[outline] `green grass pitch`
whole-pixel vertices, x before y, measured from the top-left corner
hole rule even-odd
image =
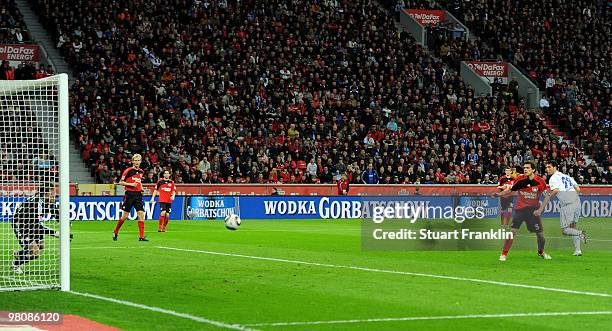
[[[73,291],[170,310],[187,316],[177,316],[83,296],[51,290],[14,292],[0,292],[0,311],[58,311],[68,314],[75,314],[126,330],[226,330],[230,328],[264,330],[472,330],[476,329],[505,330],[612,330],[612,251],[597,246],[597,240],[583,248],[583,257],[574,257],[569,247],[547,250],[554,259],[545,261],[537,257],[534,249],[511,250],[507,263],[498,262],[499,251],[453,251],[431,252],[403,251],[362,251],[360,241],[360,224],[356,221],[243,221],[241,229],[234,232],[226,230],[220,221],[171,221],[166,233],[153,232],[157,227],[156,222],[148,221],[146,227],[150,242],[138,242],[136,222],[130,221],[124,226],[117,242],[111,240],[114,222],[74,222],[72,229],[75,235],[72,245],[72,287]],[[588,229],[591,237],[603,241],[612,239],[612,219],[581,219],[580,227]],[[550,219],[545,222],[547,237],[560,237],[557,219]],[[609,312],[596,315],[550,315],[556,312]],[[498,314],[544,313],[540,316],[498,316]],[[508,286],[507,283],[545,287],[541,288]],[[499,282],[493,283],[465,280],[466,278]],[[550,289],[574,290],[581,293],[561,292]],[[437,278],[426,275],[450,276],[450,278]],[[284,322],[306,322],[288,325]],[[450,318],[465,315],[469,318]]]

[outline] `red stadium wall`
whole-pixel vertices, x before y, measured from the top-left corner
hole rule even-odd
[[[301,185],[245,184],[224,184],[220,185],[210,184],[177,184],[177,192],[181,195],[271,195],[275,187],[280,195],[337,195],[336,185],[332,184]],[[402,195],[415,195],[417,188],[420,195],[485,195],[497,192],[496,185],[367,185],[351,185],[349,195],[385,195],[389,196]],[[36,187],[32,185],[7,185],[0,185],[0,196],[14,196],[29,195],[35,192]],[[581,185],[582,194],[589,195],[612,195],[612,186],[600,185]],[[70,192],[71,196],[81,195],[77,184],[70,184]],[[144,184],[145,189],[150,193],[154,190],[154,184]]]
[[[177,187],[178,194],[189,195],[232,195],[236,194],[245,195],[271,195],[275,188],[278,190],[280,195],[337,195],[337,190],[336,185],[332,184],[301,185],[245,184],[224,184],[220,185],[210,184],[178,184]],[[400,195],[414,195],[419,190],[417,194],[424,195],[484,195],[493,193],[497,191],[496,185],[376,185],[351,185],[349,195],[387,195],[391,196]],[[612,186],[581,186],[583,194],[596,195],[608,195],[612,194]],[[152,192],[155,187],[151,183],[144,186]]]

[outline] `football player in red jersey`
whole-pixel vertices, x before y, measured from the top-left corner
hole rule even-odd
[[[153,203],[155,196],[159,193],[160,216],[158,228],[158,232],[165,232],[168,223],[171,210],[172,203],[175,197],[176,193],[176,188],[173,180],[170,179],[170,171],[166,170],[163,173],[163,177],[157,181],[156,187],[152,195],[150,203]]]
[[[548,189],[544,178],[535,175],[535,166],[533,162],[528,161],[523,164],[523,170],[524,174],[517,177],[512,187],[506,187],[503,191],[498,193],[499,196],[509,195],[512,190],[518,192],[518,196],[516,204],[514,208],[514,214],[512,226],[512,238],[506,240],[499,261],[506,261],[508,252],[519,229],[522,223],[525,222],[529,231],[536,233],[538,248],[538,255],[544,259],[548,260],[552,258],[544,252],[545,239],[544,239],[542,223],[540,217],[536,212],[540,205],[540,200],[542,193]]]
[[[506,229],[510,224],[511,217],[512,213],[512,208],[513,196],[501,196],[500,199],[500,206],[501,226]],[[509,186],[511,188],[514,182],[514,178],[512,176],[512,170],[509,166],[505,166],[505,175],[501,176],[499,180],[498,187],[499,190],[502,191]]]
[[[138,219],[139,237],[139,241],[149,241],[144,235],[144,207],[142,191],[143,191],[142,180],[144,172],[140,167],[142,160],[142,156],[139,154],[134,154],[132,158],[132,167],[127,168],[122,175],[119,184],[125,187],[125,194],[122,206],[123,214],[119,220],[114,231],[113,240],[116,241],[118,237],[118,233],[121,227],[129,215],[132,208],[136,208]]]

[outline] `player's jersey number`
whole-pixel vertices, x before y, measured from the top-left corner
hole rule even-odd
[[[566,190],[573,187],[573,184],[570,178],[568,177],[562,177],[562,182]]]

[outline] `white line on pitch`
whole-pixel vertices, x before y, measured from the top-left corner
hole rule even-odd
[[[286,263],[309,265],[341,269],[347,269],[372,272],[406,275],[443,279],[463,281],[513,287],[536,289],[548,291],[575,294],[594,296],[607,297],[612,298],[612,294],[580,291],[566,289],[552,288],[540,286],[504,282],[471,278],[449,276],[411,272],[391,270],[345,265],[338,265],[323,263],[312,262],[293,260],[265,257],[253,256],[238,254],[199,250],[177,248],[162,246],[156,246],[156,248],[170,250],[199,253],[213,255],[227,256]]]
[[[317,233],[322,232],[334,234],[340,233],[344,232],[342,230],[338,230],[332,231],[324,229],[317,230],[315,229],[311,230],[303,229],[305,230],[293,229],[242,229],[241,232],[286,232],[313,233]],[[210,233],[212,230],[168,230],[167,233]],[[103,233],[100,231],[72,231],[73,234],[98,234]],[[126,233],[139,233],[139,230],[125,230],[120,232],[123,234]],[[226,230],[222,228],[220,229]],[[591,238],[588,239],[591,240]]]
[[[336,230],[336,232],[331,232],[325,229],[318,230],[280,229],[242,229],[241,232],[288,232],[311,233],[316,233],[323,232],[335,235],[338,234],[343,234],[342,230]],[[210,233],[210,230],[169,230],[168,233]],[[73,234],[100,234],[102,231],[72,231]],[[612,239],[600,239],[589,237],[588,236],[587,240],[597,242],[612,242]],[[547,239],[564,239],[571,240],[571,237],[546,236]],[[139,233],[139,230],[125,230],[120,233]],[[521,237],[526,238],[530,236],[522,234],[517,234],[516,237]]]
[[[133,249],[146,248],[146,246],[134,246],[130,247],[124,246],[92,246],[90,247],[71,247],[71,250],[86,250],[105,249]]]
[[[595,241],[600,242],[612,242],[612,239],[597,239],[589,237],[587,237],[587,242]],[[569,236],[560,237],[556,236],[546,236],[546,239],[565,239],[570,240],[573,239]],[[524,238],[531,237],[525,234],[517,234],[516,237],[520,237]]]
[[[531,313],[489,314],[467,315],[445,316],[434,316],[412,317],[384,318],[363,319],[341,320],[316,321],[294,322],[264,323],[250,324],[246,324],[246,326],[257,326],[255,327],[267,326],[271,327],[278,326],[298,326],[309,325],[332,324],[368,323],[377,322],[411,321],[424,320],[437,320],[460,319],[496,318],[519,317],[557,316],[588,315],[608,315],[612,314],[612,311],[602,311],[598,312],[553,312]]]
[[[191,320],[198,322],[215,326],[221,328],[245,331],[259,331],[259,330],[236,324],[229,324],[192,315],[152,306],[145,305],[103,296],[87,293],[71,291],[70,293],[81,296],[105,301],[123,305],[151,311]]]
[[[333,235],[342,235],[346,236],[346,234],[340,230],[333,232],[324,229],[320,230],[305,230],[285,229],[287,230],[279,229],[272,229],[268,230],[260,229],[241,229],[241,232],[289,232],[296,233],[325,233]],[[196,230],[192,231],[186,230],[170,230],[169,233],[210,233],[210,230]],[[599,239],[588,237],[588,242],[612,242],[612,239]],[[72,234],[100,234],[100,231],[73,231]],[[571,240],[571,237],[556,237],[546,236],[547,239],[564,239]],[[139,233],[138,229],[133,231],[123,231],[120,233]],[[525,238],[531,238],[530,236],[519,234],[517,234],[516,237]],[[360,235],[359,233],[354,235]]]
[[[200,317],[171,310],[135,303],[128,301],[87,293],[78,292],[74,291],[70,291],[70,293],[81,296],[115,303],[123,305],[161,313],[191,320],[198,322],[216,326],[221,328],[245,331],[260,331],[257,329],[251,328],[237,324],[229,324]],[[18,282],[30,283],[34,287],[20,288],[20,290],[27,289],[39,289],[52,287],[48,285],[40,285],[28,280],[22,280],[12,277],[0,275],[0,277]]]

